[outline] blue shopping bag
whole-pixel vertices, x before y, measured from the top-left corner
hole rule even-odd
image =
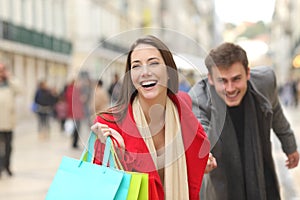
[[[107,139],[104,154],[103,165],[97,165],[92,163],[92,158],[91,154],[95,150],[91,150],[96,139],[95,135],[92,133],[89,139],[88,150],[83,152],[80,160],[67,157],[63,157],[62,161],[46,195],[46,200],[81,200],[85,199],[90,200],[98,199],[113,200],[126,200],[131,179],[131,175],[121,170],[114,169],[114,165],[112,161],[111,148],[112,143],[110,138]],[[106,166],[110,163],[109,167]]]
[[[125,174],[121,183],[121,187],[120,188],[117,192],[115,199],[118,200],[122,199],[131,200],[148,200],[149,198],[148,184],[149,178],[147,173],[133,172],[131,172],[125,171]],[[110,167],[124,171],[124,169],[118,157],[116,152],[111,138],[109,137],[108,137],[107,141],[111,146],[111,150],[110,154],[104,153],[103,161],[103,165],[107,165],[106,161],[107,162],[109,162]],[[88,149],[83,156],[83,160],[89,161],[89,162],[93,159],[94,145],[97,138],[96,137],[94,133],[92,132],[88,142]],[[124,197],[127,196],[127,198]]]

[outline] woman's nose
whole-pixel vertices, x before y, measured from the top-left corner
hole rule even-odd
[[[142,74],[142,76],[151,75],[151,73],[148,66],[147,65],[143,65],[142,68],[141,76]]]

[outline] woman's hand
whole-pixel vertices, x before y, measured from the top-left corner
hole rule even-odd
[[[105,143],[106,139],[108,136],[112,136],[115,140],[116,139],[121,148],[125,149],[125,146],[124,141],[121,135],[115,130],[109,127],[108,125],[97,122],[95,124],[91,126],[91,130],[95,133],[102,143]]]
[[[209,173],[210,172],[217,167],[217,162],[215,158],[212,153],[209,153],[209,155],[207,163],[205,170],[204,174],[205,173]]]

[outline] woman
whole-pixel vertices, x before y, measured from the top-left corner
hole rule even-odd
[[[149,199],[199,199],[199,192],[207,160],[210,147],[204,130],[191,111],[191,101],[189,97],[186,93],[178,93],[178,75],[177,68],[170,51],[167,46],[154,36],[147,36],[138,40],[132,45],[127,58],[126,69],[122,86],[122,92],[115,106],[111,108],[106,112],[99,113],[96,119],[96,123],[92,126],[92,130],[96,133],[99,139],[103,141],[106,136],[110,135],[116,139],[121,147],[125,149],[124,163],[125,163],[127,170],[148,173],[149,175]],[[95,145],[95,162],[98,163],[101,158],[101,149],[98,149],[100,141],[98,139]]]

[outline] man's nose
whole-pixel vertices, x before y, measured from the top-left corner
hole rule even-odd
[[[225,84],[225,91],[230,93],[231,92],[235,90],[234,84],[231,82],[229,82]]]

